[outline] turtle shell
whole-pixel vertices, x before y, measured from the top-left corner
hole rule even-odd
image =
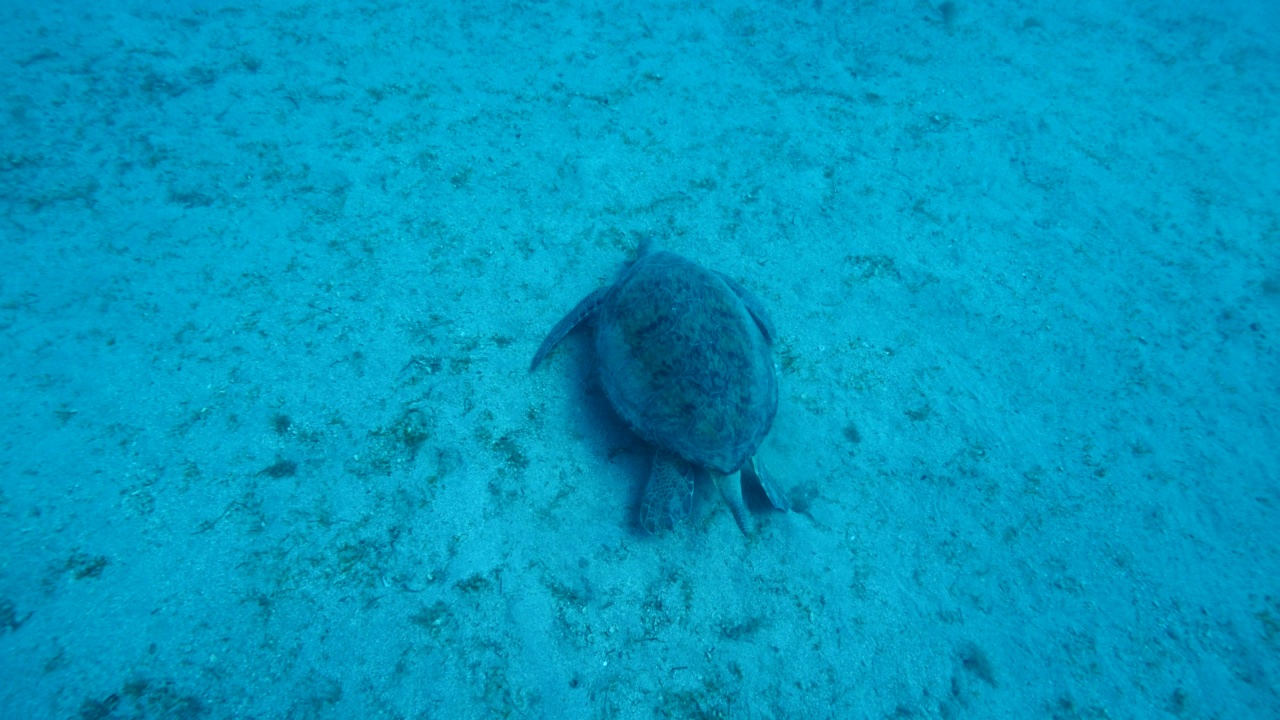
[[[646,442],[673,452],[694,464],[726,474],[737,471],[755,452],[770,428],[777,408],[777,385],[769,342],[734,288],[719,275],[669,252],[653,252],[638,259],[603,299],[597,318],[596,340],[601,382],[616,411]]]

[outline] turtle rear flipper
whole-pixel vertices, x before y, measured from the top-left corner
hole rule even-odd
[[[540,363],[553,347],[586,318],[594,313],[610,288],[605,286],[592,292],[584,298],[552,328],[535,354],[531,362],[529,372],[533,372]]]
[[[758,458],[753,456],[744,467],[744,471],[749,470],[764,491],[773,507],[783,512],[789,512],[791,508],[791,503],[785,492],[774,477],[764,468],[763,464]]]
[[[672,528],[691,512],[694,489],[694,469],[674,454],[658,450],[653,458],[650,476],[645,488],[640,507],[640,524],[652,535]]]
[[[729,507],[738,526],[744,535],[750,538],[751,532],[749,526],[749,517],[743,496],[741,484],[741,471],[726,475],[712,474],[724,500]]]
[[[791,505],[781,487],[763,468],[754,456],[737,472],[726,475],[715,474],[717,484],[723,497],[728,505],[738,526],[744,535],[750,536],[750,519],[743,496],[742,483],[746,475],[752,475],[764,491],[770,502],[775,508],[784,512],[790,511]]]

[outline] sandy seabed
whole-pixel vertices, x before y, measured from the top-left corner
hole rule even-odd
[[[1268,2],[751,2],[698,3],[450,2],[104,2],[0,10],[0,642],[0,716],[7,718],[1280,718],[1280,119],[1280,8]],[[651,452],[616,419],[597,385],[589,330],[572,335],[534,375],[528,361],[547,330],[586,293],[612,281],[644,237],[728,275],[762,298],[778,326],[779,415],[761,453],[795,505],[787,515],[749,494],[757,531],[745,539],[712,486],[699,488],[691,520],[656,538],[635,523]]]

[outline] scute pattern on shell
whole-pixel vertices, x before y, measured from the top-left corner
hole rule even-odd
[[[777,404],[777,387],[769,346],[739,295],[718,275],[672,253],[654,252],[638,259],[604,299],[597,322],[597,349],[604,388],[616,410],[645,441],[671,450],[692,463],[726,474],[738,470],[754,453],[771,426]]]

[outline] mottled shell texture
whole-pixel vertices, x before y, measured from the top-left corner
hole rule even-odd
[[[604,298],[597,320],[597,347],[602,383],[612,404],[628,424],[648,442],[674,452],[690,462],[727,475],[739,469],[755,452],[772,425],[777,405],[777,386],[769,344],[741,298],[721,276],[669,252],[653,252],[638,259]]]

